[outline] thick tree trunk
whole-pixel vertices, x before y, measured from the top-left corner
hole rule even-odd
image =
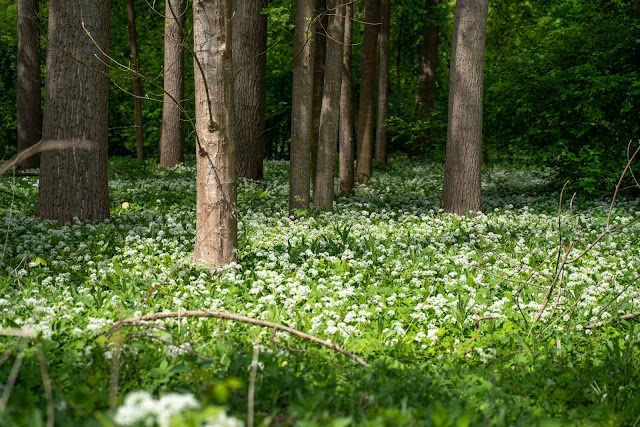
[[[434,106],[434,100],[436,85],[436,72],[438,57],[438,37],[439,29],[437,17],[437,8],[439,4],[439,0],[425,0],[425,8],[427,15],[427,20],[423,26],[420,60],[418,78],[418,86],[416,96],[414,115],[415,121],[423,123],[429,119]],[[430,141],[430,129],[418,129],[413,132],[410,151],[410,156],[418,156],[426,154]]]
[[[357,179],[361,183],[371,178],[372,172],[374,113],[377,55],[377,42],[380,19],[380,0],[365,0],[365,22],[362,47],[362,57],[360,95],[360,103],[358,117],[358,128],[357,135],[358,141],[357,170]]]
[[[290,159],[290,184],[289,211],[290,215],[295,215],[295,209],[309,209],[310,187],[310,148],[313,135],[312,125],[313,86],[314,64],[314,41],[313,36],[315,29],[313,22],[314,10],[314,0],[298,0],[296,7],[294,47],[292,105]]]
[[[40,62],[40,31],[38,14],[39,10],[39,0],[18,0],[17,4],[18,20],[17,26],[18,34],[17,67],[17,111],[18,153],[23,151],[40,141],[42,134],[41,79]],[[18,166],[19,170],[40,167],[40,155],[36,154],[24,160]]]
[[[109,218],[109,208],[107,166],[108,102],[108,79],[105,59],[98,49],[108,53],[110,4],[109,0],[51,0],[49,4],[47,70],[46,76],[43,139],[50,145],[42,152],[37,215],[43,219],[52,219],[60,223],[70,222],[75,218],[91,221]]]
[[[222,266],[235,260],[237,255],[237,193],[234,120],[235,120],[232,54],[231,20],[232,16],[231,0],[197,0],[194,4],[194,52],[204,73],[195,72],[197,152],[197,182],[196,237],[193,260],[195,264]],[[197,63],[194,68],[199,71]]]
[[[339,108],[341,89],[344,29],[344,0],[336,0],[334,4],[334,8],[329,22],[326,49],[326,65],[324,78],[323,99],[321,111],[317,163],[317,168],[314,183],[314,193],[313,202],[316,209],[329,211],[333,210],[335,164],[336,156],[336,143],[338,138],[339,122]]]
[[[164,89],[161,136],[159,146],[159,165],[163,168],[170,168],[184,161],[184,138],[182,120],[182,114],[184,98],[184,67],[183,44],[185,42],[184,29],[187,0],[167,0],[165,4],[164,59]]]
[[[376,128],[376,147],[375,158],[377,164],[387,164],[387,133],[386,122],[388,111],[388,96],[389,74],[390,38],[390,0],[381,0],[381,26],[379,36],[380,43],[379,54],[378,87],[378,102]]]
[[[445,211],[457,214],[481,210],[481,170],[482,148],[483,92],[484,51],[489,0],[457,0],[455,13],[451,61],[448,123],[443,195],[444,207]]]
[[[311,167],[312,175],[311,180],[314,184],[317,170],[317,158],[320,130],[320,120],[323,98],[327,36],[329,17],[327,10],[327,4],[328,0],[315,0],[315,17],[317,21],[315,33],[314,61],[313,94],[313,108],[312,112],[313,116],[312,120],[313,136],[311,143]]]
[[[127,0],[128,23],[129,41],[131,56],[131,67],[134,71],[133,76],[134,109],[136,128],[136,156],[139,162],[143,162],[144,156],[143,125],[142,106],[142,100],[143,96],[140,77],[138,73],[139,65],[136,28],[134,4],[134,0]]]
[[[238,177],[260,180],[263,178],[263,169],[265,130],[266,64],[267,36],[267,16],[261,13],[262,9],[267,7],[267,0],[233,0],[234,14],[232,20],[234,37],[233,42],[233,58],[235,74],[236,144],[236,163]]]
[[[342,71],[340,103],[339,164],[339,192],[351,194],[354,190],[354,168],[353,145],[353,94],[351,70],[351,57],[352,49],[351,45],[353,24],[352,20],[353,14],[353,2],[349,1],[345,6],[345,12],[344,45],[342,63]]]

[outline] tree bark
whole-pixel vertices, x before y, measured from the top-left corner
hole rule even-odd
[[[381,0],[381,24],[379,36],[380,45],[379,50],[378,90],[378,102],[376,128],[376,147],[375,158],[377,164],[387,164],[387,134],[386,121],[388,113],[388,97],[389,75],[390,35],[390,0]]]
[[[457,214],[481,210],[481,169],[482,147],[483,87],[484,53],[489,0],[458,0],[456,5],[452,46],[448,122],[443,197],[445,211]]]
[[[427,15],[427,20],[423,26],[421,46],[420,61],[414,115],[416,123],[423,123],[429,119],[434,106],[434,100],[436,85],[436,72],[438,57],[438,43],[439,27],[436,15],[439,4],[439,0],[425,0],[425,8]],[[423,155],[428,151],[430,140],[431,131],[428,127],[425,129],[416,129],[413,133],[409,155],[413,157]]]
[[[139,65],[137,41],[134,4],[134,0],[127,0],[128,24],[129,42],[131,54],[131,67],[133,70],[134,111],[136,128],[136,156],[139,162],[144,161],[143,119],[142,112],[142,102],[143,96],[139,72]]]
[[[46,74],[43,140],[52,142],[52,148],[42,151],[37,214],[40,218],[56,220],[60,224],[70,222],[75,218],[91,221],[109,219],[109,206],[107,169],[108,101],[108,79],[104,56],[100,50],[108,54],[110,0],[51,0],[49,4],[47,70]]]
[[[294,43],[293,79],[292,102],[291,133],[290,158],[290,184],[289,211],[290,215],[295,215],[295,209],[309,209],[310,187],[310,150],[312,138],[313,79],[314,71],[314,39],[313,35],[315,28],[313,23],[314,9],[314,0],[298,0],[296,7]]]
[[[350,194],[354,192],[354,168],[353,145],[353,94],[351,70],[352,37],[353,21],[352,23],[353,11],[353,2],[349,1],[345,6],[344,43],[342,63],[342,73],[340,103],[339,164],[339,192]]]
[[[164,55],[164,89],[161,136],[159,146],[159,165],[163,168],[170,168],[184,161],[184,138],[182,120],[182,115],[184,100],[184,67],[183,44],[185,42],[184,29],[187,0],[166,0],[165,8]]]
[[[265,130],[266,70],[267,28],[267,16],[261,13],[262,9],[267,7],[267,0],[233,0],[234,14],[232,20],[234,37],[233,42],[233,58],[235,74],[236,144],[236,164],[238,177],[260,180],[263,178],[263,169]]]
[[[231,0],[197,0],[194,4],[194,47],[195,59],[202,68],[202,73],[196,71],[195,80],[197,151],[197,183],[196,236],[193,259],[195,264],[222,266],[235,260],[237,255],[237,192],[235,146],[235,123],[231,22],[232,17]],[[197,62],[193,67],[199,71]]]
[[[357,135],[358,141],[357,170],[357,178],[361,183],[371,178],[372,172],[373,140],[375,91],[377,56],[377,42],[380,19],[380,0],[365,0],[365,22],[362,47],[362,57],[360,95],[360,103],[358,117],[358,128]]]
[[[17,61],[17,114],[18,152],[21,152],[39,142],[42,136],[42,125],[40,51],[39,0],[17,0],[17,24],[18,38]],[[40,167],[40,155],[36,154],[27,158],[17,166],[21,170]]]
[[[329,17],[327,10],[327,4],[328,0],[316,0],[315,5],[315,17],[317,22],[315,33],[313,91],[313,108],[312,112],[313,116],[312,120],[313,136],[311,143],[311,181],[315,183],[315,179],[317,170],[317,157],[320,134],[320,120],[323,98],[327,36]]]
[[[327,36],[323,97],[320,120],[317,166],[314,183],[314,207],[318,210],[326,210],[330,212],[333,208],[335,163],[336,157],[336,143],[338,138],[339,122],[339,107],[341,92],[344,28],[344,0],[336,0],[334,4],[328,28],[328,38]]]

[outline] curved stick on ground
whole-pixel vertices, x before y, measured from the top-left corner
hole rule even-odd
[[[359,364],[365,367],[370,367],[370,365],[362,359],[337,345],[330,342],[283,325],[225,312],[198,311],[187,311],[173,312],[153,313],[138,317],[122,320],[114,323],[110,333],[112,333],[124,326],[135,326],[141,322],[169,318],[191,318],[206,317],[231,320],[265,327],[286,332],[299,337],[319,344],[342,354]]]

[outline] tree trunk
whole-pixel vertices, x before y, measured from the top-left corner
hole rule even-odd
[[[482,143],[484,51],[489,0],[457,0],[455,13],[451,61],[448,123],[443,195],[445,212],[458,214],[481,210],[481,173]]]
[[[46,74],[43,140],[50,145],[42,151],[37,214],[40,218],[56,220],[60,224],[70,222],[75,218],[91,221],[109,219],[109,207],[107,165],[108,105],[108,77],[104,57],[98,49],[108,53],[110,0],[51,0],[49,4],[47,70]]]
[[[143,96],[140,77],[138,73],[139,67],[136,27],[135,21],[134,0],[127,0],[128,23],[129,41],[131,56],[131,67],[133,71],[134,110],[136,127],[136,155],[139,162],[144,160],[143,128],[142,101]]]
[[[232,19],[234,38],[233,43],[233,58],[235,74],[236,144],[236,164],[238,177],[260,180],[263,178],[263,169],[265,130],[266,70],[267,28],[267,16],[261,13],[262,9],[267,7],[267,0],[233,0],[233,4],[235,13]]]
[[[199,68],[197,63],[195,76],[197,175],[196,235],[194,251],[194,264],[222,266],[235,260],[237,255],[237,193],[234,120],[235,120],[232,53],[231,21],[232,17],[231,0],[197,0],[194,4],[194,45],[195,59],[202,68],[202,73],[198,72]]]
[[[159,146],[159,165],[163,168],[170,168],[184,161],[184,138],[182,120],[182,115],[184,100],[184,67],[183,44],[185,42],[184,29],[187,0],[166,0],[165,13],[164,52],[164,89],[161,136]]]
[[[370,178],[372,174],[373,140],[374,114],[375,91],[377,56],[377,42],[380,17],[380,0],[365,0],[365,23],[363,36],[360,95],[360,103],[358,117],[358,127],[357,136],[358,140],[357,173],[358,181],[362,183]]]
[[[380,43],[379,54],[378,87],[378,102],[376,128],[376,149],[375,156],[377,164],[387,164],[387,133],[386,122],[388,111],[389,64],[390,46],[390,0],[381,0],[381,26],[379,36]]]
[[[436,85],[436,72],[438,57],[438,39],[439,29],[437,15],[437,8],[439,4],[439,0],[425,0],[425,8],[427,15],[427,20],[423,26],[418,81],[414,113],[415,123],[423,123],[429,119],[434,106],[434,100]],[[428,126],[426,129],[417,129],[413,132],[410,151],[410,156],[418,156],[426,154],[430,141],[431,130]]]
[[[315,9],[315,17],[317,21],[315,33],[313,91],[313,108],[312,112],[313,116],[312,120],[313,136],[311,143],[311,169],[312,173],[311,180],[314,184],[317,170],[317,158],[320,130],[320,120],[323,98],[325,68],[327,33],[329,18],[327,11],[327,4],[328,0],[316,0]]]
[[[352,37],[353,21],[352,23],[353,11],[353,2],[349,1],[345,6],[345,14],[344,43],[342,63],[341,95],[340,98],[340,122],[339,145],[340,149],[339,162],[339,192],[351,194],[354,190],[354,168],[353,145],[353,94],[351,70]]]
[[[310,187],[310,148],[313,135],[312,125],[314,59],[314,43],[313,34],[315,29],[312,19],[314,15],[314,0],[298,0],[296,7],[294,43],[293,81],[292,100],[291,134],[290,157],[290,184],[289,211],[290,215],[295,215],[295,209],[309,209]]]
[[[18,39],[17,62],[17,114],[18,152],[21,152],[40,141],[42,134],[41,79],[40,62],[40,47],[39,4],[38,0],[18,0],[17,5],[18,23],[17,21]],[[40,167],[40,155],[36,154],[24,160],[18,166],[19,170]]]
[[[400,92],[401,88],[401,61],[403,57],[404,35],[405,25],[399,25],[398,32],[397,40],[396,47],[397,45],[396,56],[396,80],[395,84],[397,92]],[[407,8],[401,5],[396,6],[399,10],[399,22],[404,22],[406,18],[405,17],[405,12]]]
[[[319,210],[331,211],[333,207],[335,163],[336,157],[336,145],[339,127],[339,106],[341,94],[341,88],[344,32],[344,0],[336,0],[334,4],[334,10],[329,22],[326,50],[326,66],[324,76],[323,101],[321,111],[317,163],[317,168],[314,183],[314,207]]]

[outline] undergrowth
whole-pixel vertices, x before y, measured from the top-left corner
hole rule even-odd
[[[56,425],[108,425],[136,420],[132,413],[147,414],[138,423],[168,423],[171,415],[175,425],[236,425],[247,420],[251,366],[256,363],[254,416],[257,425],[423,425],[446,426],[491,425],[633,425],[640,416],[639,328],[635,318],[621,319],[622,315],[638,312],[640,228],[636,222],[603,237],[587,253],[580,254],[605,231],[625,224],[640,214],[640,201],[622,196],[609,216],[610,199],[593,200],[565,195],[561,213],[558,208],[559,191],[549,185],[556,179],[550,170],[500,163],[485,169],[483,179],[484,213],[459,217],[441,212],[442,168],[438,164],[395,157],[353,196],[338,196],[333,213],[309,211],[294,221],[287,218],[288,180],[286,162],[267,162],[264,182],[239,182],[239,251],[237,263],[212,271],[191,265],[195,226],[195,162],[165,172],[149,161],[140,169],[132,159],[113,159],[110,165],[111,221],[89,224],[75,223],[62,226],[34,219],[38,177],[1,177],[2,261],[0,272],[0,394],[8,399],[0,425],[44,425],[48,403],[54,407]],[[370,363],[369,369],[314,343],[256,326],[210,318],[168,319],[109,333],[114,321],[155,312],[183,310],[222,311],[280,323],[340,345]],[[52,398],[43,385],[40,356],[45,358]],[[15,330],[32,331],[38,338],[10,336]],[[9,383],[18,360],[21,364],[12,388]]]

